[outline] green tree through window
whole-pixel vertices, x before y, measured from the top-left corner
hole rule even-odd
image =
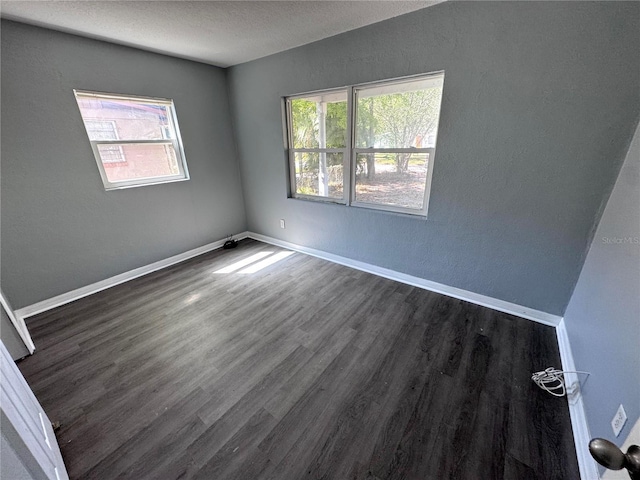
[[[429,75],[291,97],[287,99],[287,117],[292,196],[299,198],[315,198],[353,205],[426,215],[430,175],[433,166],[444,77],[443,72]]]

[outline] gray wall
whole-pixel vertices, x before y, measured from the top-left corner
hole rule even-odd
[[[1,65],[2,250],[1,278],[3,290],[16,309],[223,238],[228,234],[244,231],[246,227],[239,172],[230,121],[225,71],[215,67],[2,20]],[[175,104],[191,180],[183,182],[106,192],[103,187],[73,94],[73,88],[127,94],[173,98]]]
[[[229,75],[232,112],[236,131],[249,230],[555,314],[563,314],[582,266],[601,204],[611,191],[640,113],[640,4],[609,2],[449,2],[232,68]],[[289,94],[438,70],[446,71],[439,137],[428,219],[286,198],[287,178],[281,127],[281,97]],[[280,217],[287,221],[285,231],[279,228]]]
[[[574,292],[565,314],[565,321],[577,370],[587,371],[591,374],[583,388],[585,407],[592,437],[606,438],[621,445],[640,414],[640,133],[640,125],[635,134],[633,142],[602,216]],[[620,403],[624,404],[628,417],[627,423],[617,440],[613,435],[610,423]]]

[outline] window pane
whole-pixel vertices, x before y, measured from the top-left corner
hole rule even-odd
[[[356,121],[355,144],[357,148],[435,148],[435,143],[442,95],[443,75],[434,75],[427,78],[404,82],[356,89]]]
[[[296,184],[296,193],[304,195],[312,195],[337,199],[343,199],[343,153],[299,152],[294,153]]]
[[[401,207],[419,210],[423,208],[424,197],[430,153],[376,153],[357,154],[355,200],[360,202]]]
[[[111,121],[101,121],[89,120],[85,122],[85,126],[87,130],[90,139],[95,140],[114,140],[118,139],[115,122]]]
[[[97,146],[104,169],[109,182],[114,182],[179,175],[178,161],[172,144],[130,144],[110,145],[100,144]]]
[[[347,91],[325,93],[302,98],[290,99],[290,107],[292,126],[291,134],[293,142],[293,148],[342,148],[346,147],[347,123]]]
[[[106,190],[132,187],[155,183],[170,182],[189,178],[172,99],[164,99],[74,90],[79,109],[101,173]]]
[[[90,140],[118,139],[125,140],[156,140],[174,138],[175,136],[170,126],[168,110],[170,106],[162,103],[154,104],[141,101],[122,99],[98,98],[78,94],[77,99]]]
[[[106,166],[110,166],[113,164],[121,164],[127,161],[126,160],[123,149],[120,145],[99,145],[98,147],[102,163]]]

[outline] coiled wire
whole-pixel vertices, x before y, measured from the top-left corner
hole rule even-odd
[[[565,373],[580,373],[589,375],[589,372],[575,371],[564,371],[556,369],[553,367],[547,367],[545,370],[533,373],[531,379],[541,388],[554,396],[561,397],[566,395],[566,388],[564,376]]]

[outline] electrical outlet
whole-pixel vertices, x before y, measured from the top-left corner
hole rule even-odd
[[[626,413],[622,404],[621,404],[618,409],[614,417],[611,422],[612,427],[615,437],[619,436],[620,433],[626,422],[627,417]]]
[[[285,221],[284,219],[280,219],[280,228],[285,229]]]

